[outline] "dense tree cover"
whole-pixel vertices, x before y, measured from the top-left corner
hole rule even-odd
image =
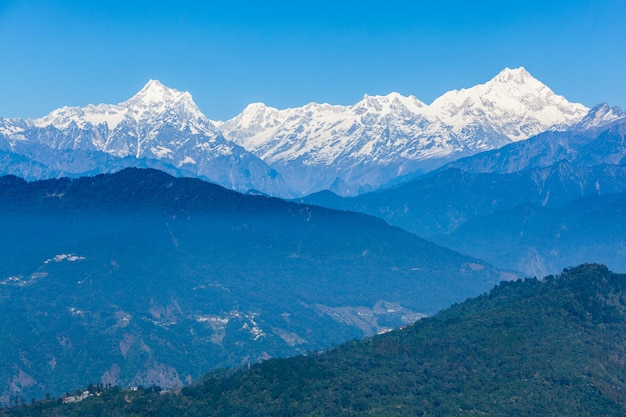
[[[328,351],[285,359],[268,360],[251,368],[224,375],[208,375],[198,382],[177,392],[163,393],[153,389],[130,391],[113,389],[75,404],[65,404],[52,400],[0,411],[0,416],[78,416],[91,415],[114,416],[150,416],[169,415],[192,416],[311,416],[332,415],[439,416],[460,415],[523,416],[617,416],[626,413],[626,344],[626,275],[611,273],[606,267],[593,264],[567,269],[560,276],[501,283],[489,293],[453,306],[431,318],[421,320],[412,326],[364,340],[346,343]]]
[[[431,314],[456,302],[488,290],[501,279],[500,272],[479,261],[438,246],[370,216],[315,207],[259,196],[243,195],[197,179],[177,178],[155,170],[128,169],[118,173],[87,178],[26,182],[15,177],[0,177],[0,318],[0,405],[7,404],[13,396],[40,399],[48,393],[55,397],[88,381],[130,386],[155,384],[167,388],[182,386],[211,369],[255,363],[263,358],[292,356],[375,333],[382,327],[396,327],[414,320],[417,313]],[[386,307],[368,322],[356,316],[342,317],[335,310],[356,307],[373,309],[381,300],[403,306],[390,313]]]

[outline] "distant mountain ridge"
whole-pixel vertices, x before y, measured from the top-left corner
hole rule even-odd
[[[129,168],[113,174],[30,182],[13,176],[0,176],[0,228],[5,238],[0,241],[0,301],[0,387],[0,404],[6,404],[15,396],[42,398],[47,391],[56,396],[87,379],[101,384],[180,386],[210,369],[243,365],[269,357],[286,356],[329,347],[335,343],[396,328],[487,289],[499,281],[518,277],[481,261],[438,246],[374,217],[293,203],[276,198],[245,195],[193,178],[176,178],[157,170]]]
[[[601,105],[589,112],[590,117],[583,121],[585,128],[574,127],[568,131],[543,133],[531,138],[455,161],[415,180],[387,189],[345,199],[327,191],[304,197],[301,201],[322,206],[365,213],[385,219],[389,223],[475,257],[486,258],[500,267],[515,269],[531,276],[558,272],[562,268],[585,260],[603,262],[620,271],[624,268],[622,247],[626,244],[626,236],[615,232],[624,221],[619,211],[609,207],[586,211],[584,207],[575,208],[587,197],[597,196],[601,197],[626,192],[626,119],[620,110]],[[599,236],[607,235],[608,248]],[[598,204],[606,204],[611,200],[600,198]],[[600,123],[588,123],[600,119]]]
[[[576,262],[601,262],[611,266],[615,271],[626,271],[626,214],[623,209],[626,205],[626,192],[597,195],[590,194],[557,207],[548,208],[529,203],[520,204],[514,207],[468,220],[449,235],[439,236],[434,240],[438,243],[489,261],[501,267],[522,271],[526,274],[539,277]],[[626,183],[621,189],[626,190]]]
[[[585,106],[568,102],[530,75],[524,68],[512,69],[507,68],[487,83],[467,89],[450,91],[428,105],[411,96],[407,97],[394,93],[384,96],[366,96],[352,107],[312,103],[300,108],[278,110],[259,103],[248,106],[239,116],[218,125],[225,135],[284,174],[285,180],[302,194],[329,189],[341,195],[354,195],[374,190],[400,176],[418,172],[426,172],[456,158],[499,147],[514,141],[518,141],[548,130],[564,129],[580,121],[589,112]]]
[[[213,122],[200,112],[190,94],[166,87],[156,80],[151,80],[132,98],[116,105],[106,104],[60,108],[39,119],[0,119],[0,172],[35,179],[113,172],[121,166],[155,167],[179,176],[196,176],[241,192],[256,190],[269,195],[284,197],[300,196],[328,188],[341,195],[355,195],[376,189],[388,183],[429,171],[455,159],[524,139],[547,130],[561,130],[580,122],[589,110],[583,105],[569,102],[535,79],[524,68],[506,69],[486,83],[467,89],[450,91],[428,105],[411,96],[407,97],[394,93],[384,96],[366,96],[352,107],[312,103],[299,108],[279,110],[258,103],[249,105],[241,114],[225,122]]]
[[[519,171],[529,168],[540,168],[549,166],[564,160],[579,166],[614,165],[626,165],[626,145],[624,141],[624,134],[626,130],[626,114],[618,107],[610,107],[604,103],[593,107],[586,116],[578,123],[566,131],[558,132],[545,132],[522,142],[511,144],[501,148],[488,151],[452,162],[442,168],[445,169],[450,167],[459,168],[467,172],[482,173],[510,173]]]

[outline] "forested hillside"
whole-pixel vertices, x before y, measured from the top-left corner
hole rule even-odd
[[[158,393],[152,388],[133,391],[109,390],[74,404],[61,404],[60,400],[45,401],[29,406],[4,410],[3,416],[37,415],[44,416],[124,415],[145,416],[175,415],[196,416],[309,416],[332,415],[439,416],[462,415],[517,416],[616,416],[626,413],[625,383],[626,379],[626,275],[611,273],[606,267],[593,264],[567,269],[560,276],[501,283],[489,293],[454,306],[431,318],[421,320],[412,326],[361,341],[350,342],[329,351],[286,359],[270,360],[230,375],[208,375],[199,382],[178,392]]]

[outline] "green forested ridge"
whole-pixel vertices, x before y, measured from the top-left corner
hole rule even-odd
[[[26,182],[15,177],[0,177],[0,348],[0,405],[9,404],[16,397],[42,399],[46,393],[56,397],[88,382],[122,386],[153,385],[169,388],[189,383],[211,369],[252,364],[264,358],[293,356],[412,322],[422,313],[430,315],[454,303],[483,292],[509,276],[479,261],[438,246],[370,216],[286,202],[280,199],[243,195],[197,179],[177,178],[155,170],[128,169],[115,174],[84,178]]]
[[[501,283],[489,293],[453,306],[433,317],[421,320],[412,326],[364,340],[346,343],[326,352],[285,359],[273,359],[227,376],[209,376],[177,393],[157,394],[152,390],[122,391],[114,389],[76,404],[61,405],[59,401],[44,401],[33,405],[3,410],[1,416],[156,415],[206,416],[383,415],[415,415],[450,416],[455,415],[524,416],[618,416],[626,413],[626,343],[626,275],[612,273],[604,266],[592,264],[567,269],[560,276]]]

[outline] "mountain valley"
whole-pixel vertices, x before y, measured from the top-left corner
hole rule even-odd
[[[261,196],[246,196],[197,179],[176,178],[156,170],[131,168],[112,174],[81,178],[27,182],[14,176],[0,177],[0,225],[6,236],[0,243],[0,294],[1,336],[0,397],[5,404],[14,396],[42,398],[46,392],[56,396],[87,381],[123,386],[156,384],[165,388],[191,382],[209,369],[253,364],[265,358],[293,355],[396,328],[489,289],[498,281],[517,278],[517,274],[498,270],[481,261],[435,245],[371,216],[292,203]]]

